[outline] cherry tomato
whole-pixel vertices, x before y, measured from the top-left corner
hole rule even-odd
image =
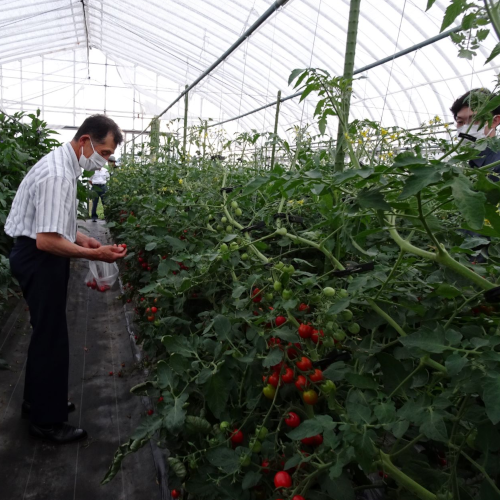
[[[312,389],[309,389],[303,393],[303,399],[306,404],[313,405],[317,402],[318,398],[318,395],[316,391]]]
[[[300,391],[304,391],[305,387],[307,387],[308,383],[307,379],[302,375],[299,375],[296,380],[295,383],[296,388]]]
[[[331,297],[335,296],[336,292],[334,291],[336,290],[331,287],[325,287],[323,290],[323,294],[327,297]]]
[[[279,327],[286,323],[287,319],[283,316],[277,316],[275,322],[276,326]]]
[[[278,373],[280,373],[283,366],[283,362],[280,362],[272,367],[273,372]]]
[[[319,369],[315,369],[314,373],[309,376],[310,380],[313,382],[318,382],[323,380],[323,372]]]
[[[336,391],[336,386],[334,382],[330,380],[326,380],[320,387],[322,392],[326,394],[328,394]]]
[[[310,359],[306,357],[301,357],[300,361],[297,362],[296,365],[299,370],[304,371],[308,371],[312,369],[312,363]]]
[[[278,387],[279,383],[279,375],[276,373],[274,373],[268,377],[268,384],[272,385],[274,388]]]
[[[277,389],[270,384],[267,384],[263,389],[263,393],[266,398],[269,399],[274,399],[275,394]]]
[[[252,293],[252,300],[254,303],[258,303],[262,301],[262,299],[261,290],[258,288],[254,288],[253,292]]]
[[[348,328],[349,332],[355,335],[359,333],[360,331],[360,327],[358,323],[351,323]]]
[[[180,497],[181,495],[181,494],[177,489],[176,491],[175,489],[171,491],[171,494],[172,498],[176,499]]]
[[[153,322],[155,320],[155,316],[153,315],[148,316],[147,318],[149,322]]]
[[[291,487],[292,483],[291,475],[284,471],[280,471],[275,475],[274,479],[274,483],[276,488],[287,488]]]
[[[312,331],[313,330],[310,325],[301,324],[298,329],[299,336],[304,339],[311,337]]]
[[[292,500],[305,500],[305,498],[303,496],[299,495],[294,495],[292,498]]]
[[[290,412],[285,420],[286,425],[292,428],[295,428],[299,426],[301,422],[300,418],[296,413],[292,412]]]
[[[281,282],[277,281],[275,281],[273,285],[274,290],[277,292],[281,291],[282,290],[282,286]]]
[[[244,439],[244,435],[243,434],[240,430],[236,429],[235,429],[232,434],[230,440],[231,438],[232,445],[235,446],[242,443]],[[222,425],[221,423],[221,427],[222,429]]]
[[[285,384],[292,383],[294,378],[294,373],[292,369],[288,367],[285,368],[285,373],[281,375],[281,379]]]
[[[285,289],[282,293],[282,297],[284,300],[288,300],[292,298],[293,296],[293,292],[291,290],[287,289]]]
[[[310,311],[310,307],[306,304],[305,303],[301,303],[298,308],[299,311],[304,312],[304,311],[308,312]]]
[[[262,461],[261,465],[262,469],[261,472],[265,474],[269,474],[270,470],[269,467],[270,463],[269,460],[266,459]]]
[[[313,332],[311,336],[311,341],[316,344],[318,344],[319,340],[324,338],[324,334],[323,330],[321,330],[318,332],[317,330],[313,330]]]
[[[158,310],[156,306],[155,308],[154,305],[151,309],[151,312],[154,314],[156,314]]]

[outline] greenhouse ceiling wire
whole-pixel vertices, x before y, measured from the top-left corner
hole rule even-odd
[[[51,123],[74,125],[83,119],[86,110],[120,111],[120,126],[135,130],[168,107],[164,120],[183,117],[183,89],[207,73],[189,93],[191,123],[212,119],[215,123],[238,117],[237,124],[227,125],[243,130],[272,130],[275,112],[248,113],[273,102],[279,89],[287,97],[295,92],[287,83],[292,70],[309,66],[326,69],[334,76],[342,73],[349,0],[320,2],[316,0],[290,0],[277,3],[271,0],[173,0],[131,1],[89,0],[79,1],[57,0],[1,0],[0,8],[0,107],[9,112],[42,110],[42,116]],[[382,120],[384,125],[417,126],[434,114],[451,120],[449,108],[454,99],[472,87],[492,87],[497,68],[495,61],[482,66],[496,42],[492,34],[482,45],[474,68],[470,61],[457,58],[457,47],[447,38],[393,60],[393,54],[438,35],[448,0],[439,0],[426,12],[427,0],[362,0],[355,71],[385,58],[391,62],[361,73],[364,78],[355,82],[351,119]],[[313,123],[314,105],[302,107],[297,99],[287,104],[280,132],[286,133],[285,127],[300,121],[303,108],[306,122]],[[259,28],[228,55],[228,49],[272,7],[277,7]],[[55,111],[62,103],[68,103],[68,113]],[[336,125],[333,121],[329,125],[333,131]]]

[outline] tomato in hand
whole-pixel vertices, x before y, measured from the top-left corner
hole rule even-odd
[[[315,369],[314,373],[309,376],[310,380],[313,382],[319,382],[323,380],[323,372],[319,369]]]
[[[296,365],[299,370],[304,371],[308,371],[312,369],[312,363],[310,359],[306,357],[301,357],[300,361],[297,362]]]
[[[292,483],[291,475],[284,471],[280,471],[275,475],[274,479],[274,483],[276,488],[287,488],[291,487]]]
[[[295,428],[299,426],[301,422],[300,418],[297,414],[293,412],[289,412],[288,417],[284,420],[287,426],[292,427],[290,428]]]
[[[303,393],[303,399],[306,404],[313,405],[318,401],[318,395],[316,391],[312,389],[309,389]]]
[[[305,387],[308,385],[308,381],[307,380],[303,375],[299,375],[296,380],[295,383],[296,388],[300,391],[304,391]]]

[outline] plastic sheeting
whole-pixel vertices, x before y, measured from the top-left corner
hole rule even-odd
[[[166,108],[182,90],[223,54],[272,4],[272,0],[83,0],[0,0],[0,108],[10,112],[40,108],[50,124],[77,126],[89,113],[106,111],[125,128],[142,129],[151,117]],[[334,75],[342,74],[349,7],[349,0],[291,0],[190,93],[190,122],[195,123],[199,118],[219,121],[247,112],[274,100],[279,89],[287,96],[295,92],[286,84],[291,71],[296,68],[322,67]],[[500,58],[485,66],[484,62],[497,41],[491,33],[472,62],[457,58],[457,49],[448,38],[367,72],[355,84],[351,118],[368,118],[389,126],[415,127],[437,115],[451,121],[449,108],[454,99],[469,89],[481,86],[492,88]],[[427,0],[362,0],[355,68],[359,68],[438,34],[448,0],[440,0],[426,13]],[[280,120],[282,134],[293,124],[313,122],[314,99],[301,104],[296,99],[283,104]],[[271,130],[274,122],[274,107],[239,120],[228,127],[240,130]],[[169,120],[183,116],[183,101],[162,117]],[[332,119],[330,133],[337,125]]]

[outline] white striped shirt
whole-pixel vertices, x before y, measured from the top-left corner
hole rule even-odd
[[[32,167],[21,183],[15,197],[8,217],[5,224],[5,233],[12,237],[26,236],[36,240],[37,233],[56,232],[71,242],[76,242],[77,224],[77,180],[82,171],[75,153],[70,143],[66,143],[48,154]]]

